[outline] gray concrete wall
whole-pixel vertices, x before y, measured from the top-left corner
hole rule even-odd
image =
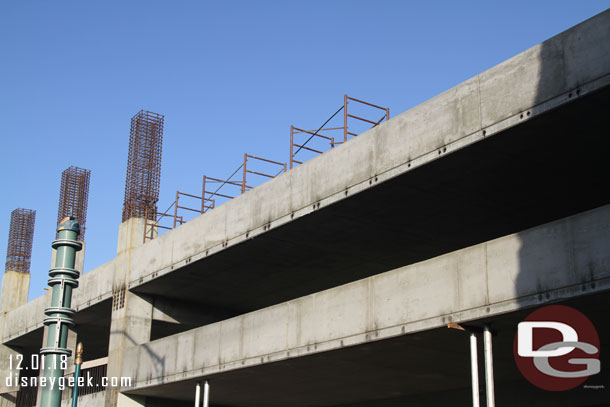
[[[312,212],[314,203],[323,207],[351,195],[443,156],[572,100],[576,97],[576,89],[580,97],[610,83],[610,11],[607,11],[543,43],[538,45],[361,135],[353,140],[325,153],[183,225],[132,251],[130,288],[204,257],[246,240],[246,232],[250,238]],[[331,171],[334,177],[326,176]]]
[[[2,277],[2,286],[0,294],[0,312],[4,313],[14,309],[26,303],[28,299],[30,280],[30,274],[12,270],[7,270]]]
[[[150,341],[153,313],[153,299],[125,290],[124,303],[113,307],[112,311],[108,352],[108,358],[107,377],[119,377],[124,376],[122,372],[124,355],[130,352],[131,348]],[[114,288],[125,287],[131,276],[131,260],[134,249],[142,245],[146,223],[145,219],[132,218],[120,224],[117,252],[118,256],[122,261],[116,265],[113,281]],[[129,397],[120,397],[117,387],[108,387],[105,392],[104,406],[113,407],[119,405],[140,405],[132,403]]]
[[[117,256],[127,251],[129,251],[144,244],[144,235],[147,225],[147,221],[143,218],[130,218],[120,224],[117,242]],[[153,236],[156,237],[157,228],[153,228]]]
[[[17,395],[16,391],[11,393],[6,393],[0,394],[0,407],[12,407],[16,405],[16,399]]]
[[[122,260],[120,257],[115,259],[81,276],[79,280],[79,287],[74,291],[72,303],[75,309],[79,310],[95,304],[112,297],[114,271],[116,264]],[[44,309],[50,305],[50,293],[47,293],[7,313],[3,332],[2,341],[5,342],[25,334],[32,331],[43,327]]]
[[[594,210],[388,272],[281,304],[141,345],[123,354],[123,375],[132,377],[136,388],[192,378],[310,354],[443,326],[450,322],[460,322],[492,316],[561,299],[610,289],[610,204]]]
[[[104,405],[105,392],[98,392],[96,393],[90,394],[82,396],[79,396],[78,401],[78,407],[99,407]],[[66,399],[62,400],[61,407],[71,407],[71,399]]]
[[[125,251],[116,258],[83,276],[81,289],[76,290],[74,303],[78,310],[106,298],[111,292],[116,264],[125,264],[130,269],[128,287],[134,287],[199,259],[230,247],[252,237],[312,212],[314,204],[327,205],[356,193],[436,159],[572,100],[578,91],[580,97],[610,83],[610,11],[606,11],[496,66],[340,146],[317,157],[272,180],[141,246],[139,232],[120,233],[119,247],[124,247],[127,241],[131,250]],[[42,324],[39,299],[8,314],[9,328],[3,337],[5,341]],[[324,175],[333,172],[331,179]]]

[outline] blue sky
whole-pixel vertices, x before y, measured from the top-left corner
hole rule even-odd
[[[228,177],[239,165],[245,152],[279,161],[288,161],[290,124],[317,129],[342,103],[344,93],[388,107],[393,117],[534,45],[608,8],[608,1],[544,1],[476,2],[340,1],[96,1],[5,1],[0,4],[0,180],[3,193],[0,202],[0,249],[4,257],[11,211],[20,206],[38,211],[32,259],[30,299],[41,295],[46,284],[55,227],[61,171],[72,165],[92,170],[88,213],[86,271],[114,258],[123,200],[130,118],[142,108],[165,114],[160,210],[171,204],[176,190],[197,194],[201,191],[201,176]]]

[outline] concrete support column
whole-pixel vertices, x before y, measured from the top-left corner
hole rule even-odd
[[[144,244],[144,235],[147,225],[146,219],[142,218],[130,218],[119,225],[119,230],[117,246],[117,255],[120,255]],[[153,237],[156,237],[156,227],[153,234]],[[150,230],[147,230],[148,233],[150,237]]]
[[[20,388],[14,383],[15,375],[19,376],[19,371],[10,367],[11,358],[16,364],[16,358],[20,353],[16,350],[2,344],[1,339],[4,335],[5,315],[6,313],[27,303],[29,293],[30,275],[31,274],[12,270],[7,270],[2,277],[2,284],[0,292],[0,393],[0,406],[14,406],[16,401],[17,392]],[[7,383],[6,379],[10,377],[14,378],[12,382]]]
[[[0,407],[7,406],[14,406],[15,404],[17,393],[19,387],[14,383],[15,375],[19,375],[19,372],[15,368],[11,369],[10,364],[10,360],[17,361],[15,359],[19,352],[1,343],[0,344]],[[0,337],[1,339],[4,328],[4,313],[0,317]],[[7,382],[7,378],[12,378],[12,382]]]
[[[121,377],[123,356],[131,348],[150,341],[153,308],[151,299],[131,292],[124,288],[119,288],[118,296],[124,296],[124,305],[121,299],[113,299],[113,309],[111,322],[107,377]],[[131,398],[119,397],[118,388],[109,387],[106,391],[106,407],[141,405],[135,404],[137,400]]]
[[[10,270],[7,270],[2,277],[2,286],[0,292],[0,311],[5,313],[27,303],[29,294],[30,274],[22,272]]]
[[[113,296],[107,371],[107,377],[122,377],[122,364],[124,353],[133,347],[150,341],[152,323],[153,307],[152,300],[145,296],[130,292],[128,288],[132,250],[144,244],[144,234],[146,227],[146,220],[142,218],[132,218],[123,222],[119,227],[117,250],[117,257],[122,258],[120,262],[121,266],[115,270],[113,282]],[[128,406],[145,406],[145,398],[131,397],[119,393],[117,388],[108,387],[106,390],[105,407]]]

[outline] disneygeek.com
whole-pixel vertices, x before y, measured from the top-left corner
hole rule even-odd
[[[13,386],[30,387],[45,387],[58,388],[63,391],[66,387],[73,388],[75,385],[79,387],[121,387],[127,387],[131,386],[131,377],[108,377],[104,376],[97,380],[87,371],[84,376],[81,376],[76,379],[72,376],[66,377],[29,377],[7,376],[5,380],[5,385],[9,387]]]

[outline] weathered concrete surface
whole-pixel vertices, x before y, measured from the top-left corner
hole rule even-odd
[[[11,393],[4,393],[0,394],[0,407],[12,407],[16,405],[16,399],[17,395],[16,391]]]
[[[139,243],[141,225],[122,226],[118,246],[131,248],[113,260],[84,275],[81,281],[81,289],[76,290],[74,301],[77,309],[82,309],[110,297],[118,263],[130,270],[128,286],[133,288],[205,257],[226,249],[311,213],[326,206],[417,168],[431,161],[535,117],[549,110],[586,95],[610,83],[610,42],[606,41],[610,34],[610,11],[606,11],[549,40],[544,42],[363,134],[355,139],[319,156],[300,166],[143,245]],[[7,314],[8,329],[3,335],[3,341],[15,338],[42,326],[41,304],[47,301],[38,299]],[[325,176],[331,170],[334,177]]]
[[[514,135],[506,129],[521,129],[535,122],[557,107],[556,113],[576,99],[583,101],[579,109],[607,100],[610,69],[610,13],[609,10],[481,74],[341,146],[310,161],[142,246],[143,220],[133,220],[120,226],[117,258],[82,276],[72,304],[81,312],[108,303],[113,294],[125,287],[125,306],[113,310],[110,326],[109,375],[133,375],[141,388],[165,381],[175,381],[253,366],[438,327],[448,322],[487,318],[537,304],[609,289],[608,206],[516,234],[493,240],[395,270],[149,343],[152,321],[203,323],[181,305],[132,291],[165,274],[177,281],[176,271],[209,256],[213,256],[318,211],[392,180],[409,178],[416,169],[433,167],[446,154],[468,150],[476,151],[480,140],[500,140],[499,133]],[[50,299],[46,295],[7,313],[1,322],[3,343],[12,342],[42,328],[43,311]],[[187,282],[195,282],[197,289],[210,281],[194,271]],[[437,211],[446,218],[461,216],[458,211]],[[217,319],[230,315],[232,310],[219,308]],[[111,392],[104,402],[114,403],[118,394]],[[308,241],[305,233],[296,244]],[[587,209],[601,204],[596,200]],[[403,262],[380,271],[409,263]]]
[[[137,218],[131,218],[120,225],[117,251],[118,255],[123,261],[116,266],[113,277],[114,295],[113,302],[108,350],[108,356],[107,377],[122,377],[123,359],[131,347],[150,342],[153,313],[153,300],[146,296],[142,296],[127,290],[127,283],[130,279],[131,269],[131,258],[134,248],[142,245],[146,220]],[[107,387],[104,405],[110,407],[118,406],[119,396],[117,388]]]
[[[583,96],[610,83],[610,27],[609,10],[551,39],[540,44],[361,135],[355,139],[321,155],[185,224],[134,250],[132,257],[130,287],[136,287],[144,282],[256,236],[346,197],[345,190],[351,195],[416,168],[430,161],[525,121],[572,100],[578,95]],[[331,171],[334,177],[326,176]]]
[[[597,209],[402,268],[210,325],[141,345],[123,355],[123,374],[134,378],[134,389],[268,363],[443,326],[450,321],[463,321],[485,318],[556,300],[610,289],[610,204]]]
[[[79,287],[74,291],[72,304],[77,311],[98,303],[111,297],[113,284],[114,271],[115,265],[123,259],[121,258],[116,258],[111,261],[83,275],[79,279]],[[7,313],[5,320],[5,326],[3,332],[3,342],[7,342],[32,331],[43,328],[44,309],[50,305],[50,293],[47,293]]]
[[[0,296],[0,312],[7,312],[27,303],[29,291],[30,279],[30,274],[12,270],[7,270],[2,277],[2,286]]]
[[[0,295],[0,337],[2,337],[7,328],[5,321],[7,318],[7,313],[26,304],[28,299],[30,279],[30,274],[7,269],[2,278],[2,285]],[[16,350],[5,345],[2,341],[0,344],[0,378],[5,378],[14,374],[15,372],[11,367],[11,360],[15,361],[18,354]],[[18,386],[7,386],[4,380],[0,383],[0,394],[11,392],[18,390]],[[11,405],[12,400],[8,394],[7,396],[0,399],[0,405]]]
[[[120,224],[117,242],[117,256],[126,251],[129,251],[144,244],[144,235],[146,228],[146,220],[142,218],[130,218]]]
[[[110,330],[110,338],[108,352],[108,360],[107,377],[118,377],[127,376],[123,373],[124,367],[124,358],[130,353],[132,348],[138,345],[145,344],[150,341],[153,307],[152,302],[150,299],[128,291],[126,293],[124,306],[120,308],[114,306],[113,309]],[[118,389],[113,387],[108,387],[106,391],[105,406],[112,407],[117,405],[118,397]]]
[[[104,392],[98,392],[78,397],[78,406],[83,407],[99,407],[104,405]],[[71,407],[71,399],[63,399],[61,405],[63,407]]]

